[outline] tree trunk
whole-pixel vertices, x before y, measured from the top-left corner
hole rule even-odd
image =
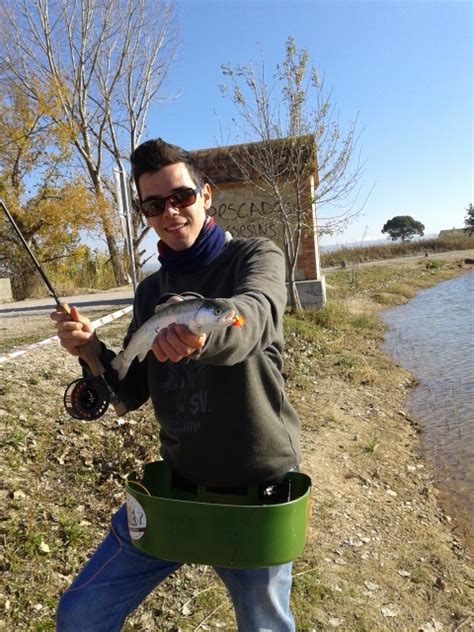
[[[290,277],[288,282],[289,300],[290,308],[292,313],[298,312],[302,310],[302,306],[300,298],[298,292],[295,278],[294,277],[294,268],[290,272]]]
[[[288,286],[289,300],[290,308],[292,313],[298,312],[302,310],[302,306],[300,298],[298,292],[296,284],[295,274],[296,268],[296,257],[290,257],[288,250],[289,246],[285,239],[285,244],[284,253],[287,265],[288,281]]]
[[[120,254],[114,236],[109,234],[106,238],[109,251],[114,274],[115,279],[118,286],[127,285],[127,279],[124,273],[121,260]]]
[[[123,268],[122,259],[111,223],[109,218],[103,214],[101,218],[104,232],[114,275],[117,286],[127,285],[127,279]]]
[[[116,284],[118,286],[122,286],[127,284],[127,279],[123,267],[122,259],[117,242],[114,228],[114,224],[110,216],[110,210],[102,207],[101,201],[104,197],[102,180],[97,166],[88,155],[85,159],[91,179],[94,185],[100,217],[108,249]]]

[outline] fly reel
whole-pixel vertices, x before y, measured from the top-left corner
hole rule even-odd
[[[93,421],[103,416],[107,410],[110,402],[110,392],[104,380],[94,377],[92,378],[81,378],[77,379],[68,385],[64,394],[64,403],[66,410],[70,416],[76,419],[88,421]]]

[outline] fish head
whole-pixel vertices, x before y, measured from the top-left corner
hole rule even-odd
[[[231,308],[223,301],[212,299],[205,299],[202,305],[197,312],[193,321],[193,325],[192,329],[197,333],[206,333],[216,329],[226,328],[232,325],[235,319],[235,311]]]

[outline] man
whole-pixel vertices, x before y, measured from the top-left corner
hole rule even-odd
[[[207,298],[220,298],[246,319],[246,325],[197,336],[183,325],[171,324],[156,335],[151,351],[141,363],[136,358],[121,381],[110,364],[116,354],[100,342],[88,321],[73,307],[70,316],[61,312],[53,312],[61,343],[71,354],[80,355],[81,345],[91,341],[106,369],[105,377],[129,411],[140,407],[150,396],[160,428],[160,454],[184,481],[225,488],[259,484],[263,490],[299,464],[299,422],[286,398],[282,376],[282,321],[286,298],[284,254],[268,239],[232,239],[207,215],[211,205],[211,189],[185,150],[158,139],[143,143],[131,156],[132,171],[140,199],[140,209],[160,239],[158,246],[161,269],[139,284],[134,301],[134,316],[124,343],[125,347],[135,331],[152,315],[157,302],[182,299],[181,294],[197,293]],[[125,619],[159,583],[181,565],[144,555],[130,543],[125,505],[113,517],[110,532],[68,590],[61,597],[57,613],[57,631],[110,632],[120,629]],[[215,568],[228,590],[234,606],[240,632],[264,630],[283,631],[295,630],[289,606],[292,567],[290,563],[261,569]]]

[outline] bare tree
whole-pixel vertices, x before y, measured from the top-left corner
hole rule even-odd
[[[123,168],[124,156],[139,143],[150,106],[156,98],[174,58],[176,39],[173,3],[167,0],[4,0],[0,9],[2,24],[0,32],[0,72],[32,99],[47,99],[45,110],[60,136],[72,146],[79,165],[85,172],[97,199],[97,209],[111,259],[117,283],[122,283],[124,279],[119,247],[120,227],[117,205],[113,203],[113,181],[111,172],[114,165]],[[137,220],[135,224],[135,247],[143,239],[146,229],[141,230]]]
[[[230,155],[240,171],[242,179],[258,189],[273,202],[275,220],[281,225],[290,286],[290,303],[293,309],[301,308],[295,282],[296,264],[303,231],[316,229],[315,206],[339,209],[323,218],[318,212],[318,234],[333,234],[338,232],[361,211],[355,210],[356,190],[363,171],[356,152],[356,121],[349,122],[347,131],[343,132],[317,71],[310,63],[308,49],[298,50],[293,37],[286,40],[284,61],[278,65],[270,83],[266,76],[263,55],[257,67],[252,62],[245,66],[221,66],[227,83],[220,86],[222,93],[232,101],[238,112],[237,120],[233,119],[241,141],[258,141],[229,151]]]

